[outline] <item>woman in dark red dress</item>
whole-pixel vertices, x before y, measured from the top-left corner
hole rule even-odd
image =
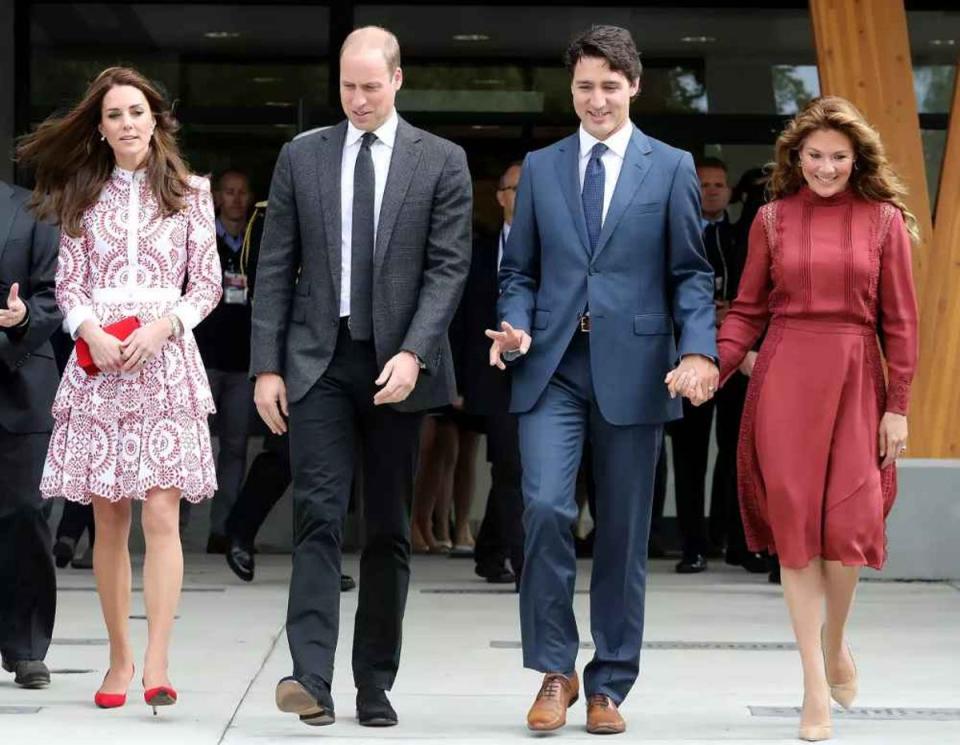
[[[718,333],[721,384],[733,373],[766,327],[767,333],[751,378],[738,449],[741,506],[750,550],[775,552],[780,558],[785,596],[802,660],[805,690],[799,737],[806,740],[825,740],[831,735],[830,697],[848,709],[857,691],[857,669],[843,636],[861,566],[881,568],[886,558],[885,521],[896,492],[895,461],[905,448],[909,394],[918,354],[917,306],[911,268],[911,241],[917,237],[916,221],[903,202],[905,189],[888,164],[880,138],[851,103],[838,97],[813,100],[787,127],[779,138],[769,186],[773,200],[761,210],[751,229],[747,262],[737,299]]]

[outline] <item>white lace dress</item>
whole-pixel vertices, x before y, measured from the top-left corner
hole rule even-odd
[[[167,341],[158,355],[136,372],[87,375],[77,364],[75,351],[70,357],[53,405],[54,426],[40,488],[42,495],[89,503],[93,494],[114,501],[126,498],[145,499],[149,489],[177,487],[191,503],[213,496],[217,486],[207,419],[215,409],[203,364],[191,330],[217,305],[222,291],[220,266],[216,246],[213,207],[208,180],[192,176],[185,209],[171,216],[163,216],[143,171],[131,172],[116,168],[96,203],[84,213],[82,236],[75,238],[62,233],[56,277],[56,297],[74,339],[80,324],[91,318],[105,326],[129,316],[137,316],[143,325],[172,312],[182,321],[185,332],[181,338]]]

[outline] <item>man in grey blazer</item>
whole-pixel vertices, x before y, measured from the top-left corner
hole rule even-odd
[[[0,182],[0,476],[0,654],[3,670],[15,673],[15,682],[25,688],[43,688],[51,682],[44,660],[52,637],[56,602],[56,579],[47,517],[51,506],[40,498],[39,485],[53,421],[51,409],[59,378],[50,339],[63,319],[55,301],[54,277],[58,251],[58,232],[55,227],[35,220],[27,206],[29,192]]]
[[[340,53],[340,94],[347,121],[297,138],[282,148],[273,177],[257,275],[257,291],[253,310],[251,374],[256,377],[255,404],[273,433],[283,433],[289,422],[295,520],[295,546],[286,626],[294,674],[279,681],[277,707],[314,726],[335,721],[330,689],[338,630],[341,535],[354,469],[356,443],[362,463],[366,543],[362,553],[352,661],[357,693],[357,716],[361,725],[390,726],[398,719],[387,698],[399,665],[402,621],[409,579],[409,528],[406,506],[412,495],[422,411],[451,403],[456,387],[447,333],[468,273],[471,248],[472,183],[462,148],[415,128],[398,117],[393,102],[402,82],[398,41],[385,29],[366,27],[350,33]]]

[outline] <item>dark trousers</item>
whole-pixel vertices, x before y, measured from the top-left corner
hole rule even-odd
[[[0,486],[0,653],[7,662],[44,659],[52,637],[56,606],[56,578],[48,520],[51,503],[43,501],[38,493],[49,434],[13,434],[0,430],[0,472],[3,476]]]
[[[64,537],[73,539],[74,542],[79,542],[84,530],[88,531],[90,545],[92,546],[95,540],[95,528],[92,505],[86,505],[68,500],[66,499],[60,521],[56,531],[56,540]]]
[[[500,568],[508,558],[515,574],[519,577],[522,571],[523,553],[521,470],[517,416],[503,412],[484,417],[487,440],[487,456],[491,466],[491,486],[482,523],[476,540],[475,559],[478,568]]]
[[[572,605],[577,570],[572,529],[578,513],[575,497],[575,483],[585,440],[589,438],[593,446],[593,469],[596,491],[594,559],[590,586],[591,630],[597,652],[584,671],[585,694],[602,693],[621,703],[637,678],[643,631],[647,549],[656,463],[662,438],[661,425],[613,426],[599,412],[592,383],[587,335],[576,332],[556,372],[535,407],[520,417],[520,438],[523,474],[525,556],[520,598],[524,666],[543,672],[571,672],[574,668],[580,642]]]
[[[708,462],[709,442],[716,400],[711,400],[698,407],[693,406],[688,400],[683,399],[683,418],[671,424],[676,504],[678,523],[684,556],[708,553],[707,531],[705,516],[705,481]]]
[[[268,433],[264,441],[264,450],[254,459],[238,496],[226,520],[227,535],[236,539],[246,547],[252,548],[258,531],[274,506],[284,494],[292,479],[288,436]]]
[[[391,689],[399,664],[403,614],[408,590],[410,545],[407,506],[412,498],[422,416],[373,405],[379,371],[372,342],[352,342],[345,322],[341,325],[334,356],[324,375],[303,398],[290,404],[290,440],[295,526],[293,563],[286,628],[294,667],[294,676],[316,695],[322,684],[331,684],[338,633],[342,532],[350,495],[358,442],[362,462],[365,540],[360,561],[358,609],[355,620],[352,662],[355,685]]]
[[[716,430],[718,450],[713,477],[709,527],[710,536],[715,545],[726,545],[728,555],[741,556],[747,552],[747,548],[739,505],[737,481],[737,452],[740,426],[749,378],[736,372],[716,395]]]

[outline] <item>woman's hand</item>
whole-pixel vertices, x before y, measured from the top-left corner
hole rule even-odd
[[[170,320],[164,317],[139,328],[129,335],[120,345],[124,362],[122,372],[128,372],[140,369],[159,354],[163,346],[173,333],[173,326]]]
[[[887,411],[881,419],[878,436],[878,450],[881,460],[880,469],[886,468],[894,463],[906,449],[906,444],[908,432],[907,420],[906,416]]]
[[[744,358],[739,367],[740,372],[747,377],[752,377],[753,371],[758,354],[756,351],[749,351]]]
[[[113,373],[119,372],[123,366],[123,360],[120,340],[106,332],[94,320],[87,320],[82,323],[79,329],[79,336],[88,344],[93,362],[100,371]]]

